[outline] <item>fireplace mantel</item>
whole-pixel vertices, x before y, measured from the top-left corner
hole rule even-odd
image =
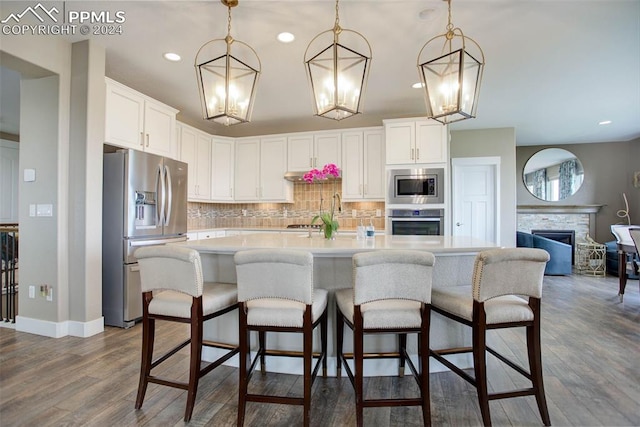
[[[536,214],[596,214],[604,205],[517,205],[517,213]]]

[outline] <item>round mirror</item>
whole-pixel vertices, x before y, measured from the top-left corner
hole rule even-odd
[[[559,201],[567,198],[577,192],[583,181],[584,171],[581,163],[574,154],[566,150],[557,148],[548,148],[540,151],[531,156],[525,165],[523,172],[523,181],[525,186],[532,195],[539,199],[547,201]]]

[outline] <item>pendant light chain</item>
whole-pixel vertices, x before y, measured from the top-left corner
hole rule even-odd
[[[451,0],[447,0],[448,6],[448,24],[446,28],[447,30],[446,37],[449,41],[450,40],[454,37],[454,27],[452,23],[451,6]]]
[[[341,28],[339,24],[339,0],[336,0],[335,11],[335,17],[334,32],[335,34],[339,34],[341,32]]]

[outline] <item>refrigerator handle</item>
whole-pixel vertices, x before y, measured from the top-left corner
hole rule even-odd
[[[172,185],[171,174],[169,169],[165,164],[164,169],[164,173],[166,182],[166,186],[165,190],[167,193],[167,202],[164,206],[165,214],[164,224],[165,226],[169,225],[170,220],[171,216],[172,204]]]
[[[164,179],[162,179],[162,167],[158,166],[156,173],[156,222],[157,226],[161,226],[164,219],[164,205],[165,201],[164,192]]]

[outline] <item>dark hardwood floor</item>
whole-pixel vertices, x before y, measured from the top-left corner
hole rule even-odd
[[[182,391],[150,384],[142,410],[135,411],[134,404],[138,380],[141,336],[141,326],[137,325],[128,330],[107,327],[104,333],[86,339],[71,337],[52,339],[0,327],[0,422],[2,426],[162,426],[185,425],[182,420],[186,396]],[[640,299],[637,280],[629,281],[624,302],[618,303],[616,277],[595,278],[577,275],[566,277],[545,277],[543,301],[543,351],[544,379],[552,424],[558,426],[640,426]],[[432,423],[437,426],[482,425],[475,390],[460,378],[449,372],[431,374]],[[237,370],[223,365],[201,380],[196,405],[190,426],[235,426],[237,399]],[[319,378],[314,386],[311,417],[313,426],[355,426],[353,391],[347,379]],[[491,402],[492,419],[495,426],[542,426],[533,396]],[[247,410],[247,426],[284,426],[301,425],[301,408],[250,403]],[[365,426],[401,426],[422,425],[420,411],[416,408],[365,409]],[[525,362],[524,330],[491,332],[489,344]],[[408,376],[402,379],[393,377],[373,378],[365,382],[369,395],[384,395],[414,392],[414,381]],[[263,376],[256,372],[257,387],[284,393],[295,393],[301,389],[301,378],[294,375],[268,374]],[[525,383],[492,357],[488,357],[490,388],[497,389]],[[185,378],[189,355],[183,350],[165,367],[166,373]],[[177,341],[186,331],[183,325],[161,325],[158,341]]]

